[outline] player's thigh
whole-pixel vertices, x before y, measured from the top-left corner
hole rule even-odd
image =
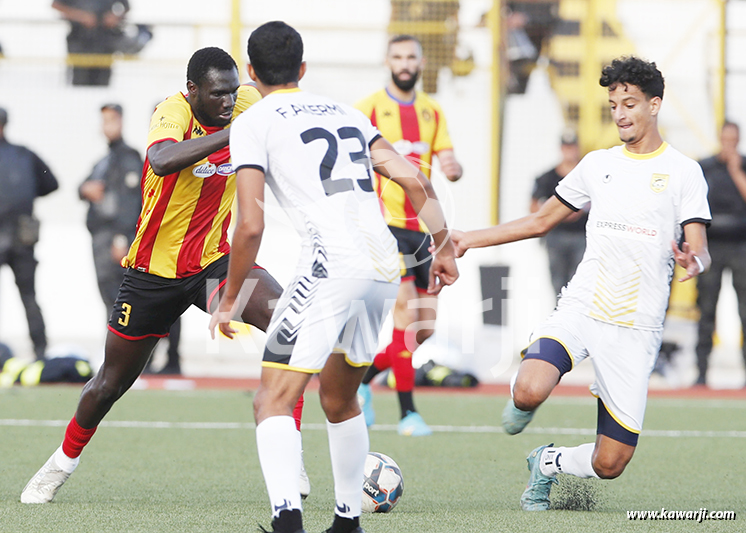
[[[242,288],[242,294],[248,294],[248,300],[240,315],[240,319],[245,323],[250,324],[262,330],[266,331],[272,316],[275,302],[279,299],[282,293],[282,288],[272,275],[260,266],[255,265],[250,271]],[[200,275],[200,279],[190,289],[193,303],[205,312],[213,313],[219,304],[219,296],[224,292],[229,262],[228,256],[224,256],[205,268]]]
[[[167,336],[173,322],[189,307],[190,303],[184,288],[184,280],[169,279],[128,269],[124,275],[109,322],[109,331],[127,341],[137,341],[150,337],[158,338]]]
[[[662,332],[635,329],[598,322],[598,333],[593,346],[589,347],[597,380],[591,385],[591,392],[600,399],[614,422],[632,434],[639,434],[642,429],[646,405],[649,379],[661,344]]]

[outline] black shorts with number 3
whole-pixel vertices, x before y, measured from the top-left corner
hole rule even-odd
[[[163,337],[167,336],[171,326],[192,304],[207,312],[214,307],[218,300],[214,298],[226,279],[229,257],[226,255],[212,263],[199,273],[184,278],[170,279],[139,271],[129,268],[125,273],[109,323],[109,329],[119,336],[128,340],[138,340],[148,337]]]
[[[429,271],[432,260],[432,256],[428,250],[431,242],[431,238],[429,234],[397,227],[389,226],[390,230],[397,241],[400,257],[402,264],[402,270],[401,274],[402,280],[413,279],[416,287],[420,293],[427,290],[429,281]]]

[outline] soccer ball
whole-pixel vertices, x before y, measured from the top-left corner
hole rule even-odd
[[[385,513],[391,511],[397,504],[403,493],[403,480],[400,468],[392,458],[380,453],[370,452],[366,459],[364,472],[363,491],[362,511],[370,513],[375,512]]]

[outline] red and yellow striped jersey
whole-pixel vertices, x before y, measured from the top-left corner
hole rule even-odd
[[[452,144],[448,133],[446,121],[439,104],[424,92],[416,92],[414,100],[408,103],[398,101],[385,88],[356,103],[355,107],[368,116],[373,124],[398,152],[416,165],[429,179],[433,155],[442,150],[452,149]],[[426,227],[418,219],[414,208],[401,187],[386,178],[376,174],[376,190],[382,202],[382,208],[388,225],[415,231],[427,232]]]
[[[228,146],[179,172],[162,177],[155,175],[146,156],[141,183],[143,206],[138,222],[136,237],[121,265],[166,278],[182,278],[199,272],[204,268],[230,251],[227,235],[235,193],[235,174],[230,162],[230,152]],[[147,147],[166,140],[181,141],[205,136],[223,129],[203,126],[196,119],[184,94],[177,93],[158,105],[151,119]],[[232,119],[262,98],[253,86],[240,86]]]

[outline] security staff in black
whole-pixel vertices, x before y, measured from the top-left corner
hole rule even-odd
[[[716,311],[724,269],[730,270],[738,302],[738,308],[742,329],[746,332],[746,160],[738,151],[739,139],[739,126],[731,122],[726,122],[721,129],[721,152],[700,162],[708,187],[708,200],[712,215],[712,221],[707,231],[708,245],[712,261],[710,269],[697,278],[697,304],[700,310],[696,351],[698,370],[697,385],[706,385],[706,375],[708,368],[708,361],[713,345]],[[741,350],[746,365],[746,342]]]
[[[124,142],[122,135],[122,107],[117,104],[107,104],[101,107],[102,130],[109,143],[109,153],[96,163],[90,174],[79,188],[80,198],[88,202],[89,206],[86,223],[91,234],[93,256],[99,290],[106,307],[106,318],[108,319],[116,299],[125,270],[120,263],[135,236],[137,222],[142,205],[140,183],[143,167],[143,162],[139,153]]]
[[[8,265],[13,272],[27,316],[29,331],[37,360],[44,359],[47,343],[45,325],[35,294],[35,273],[37,262],[34,256],[34,246],[38,240],[39,232],[39,222],[33,215],[33,201],[37,197],[46,195],[58,189],[58,182],[46,164],[35,154],[27,148],[8,143],[5,137],[4,130],[8,120],[7,112],[0,107],[0,266]]]

